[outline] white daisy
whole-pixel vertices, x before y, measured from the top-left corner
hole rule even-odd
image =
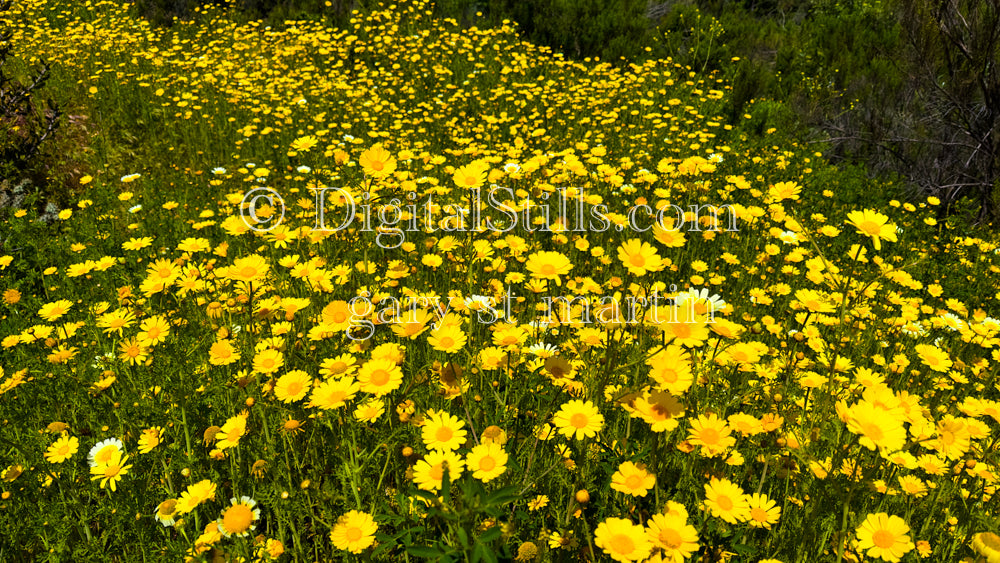
[[[91,467],[95,467],[102,462],[106,463],[115,453],[124,453],[124,445],[122,441],[116,438],[112,437],[99,442],[91,448],[88,455],[88,459]]]
[[[558,348],[553,345],[545,343],[536,343],[528,348],[527,352],[543,358],[547,358],[553,356],[558,352]]]

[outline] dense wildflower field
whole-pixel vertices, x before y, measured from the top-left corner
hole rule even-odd
[[[48,225],[31,209],[0,209],[0,559],[7,561],[705,561],[1000,561],[996,495],[1000,412],[997,241],[974,238],[937,219],[937,200],[897,202],[879,184],[851,185],[815,151],[757,123],[754,105],[735,121],[722,116],[730,84],[663,60],[622,67],[591,60],[576,62],[519,40],[513,25],[486,30],[432,18],[418,1],[360,14],[343,30],[304,20],[271,28],[212,9],[167,28],[153,28],[120,3],[27,0],[8,18],[24,63],[52,62],[52,87],[77,100],[69,134],[78,135],[79,196]]]

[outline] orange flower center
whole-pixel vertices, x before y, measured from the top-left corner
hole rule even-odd
[[[370,381],[373,385],[382,386],[388,383],[390,379],[390,375],[388,371],[381,369],[376,370],[371,374]]]
[[[345,533],[347,540],[351,542],[357,542],[363,537],[363,533],[361,529],[357,527],[350,527]]]
[[[631,554],[635,549],[635,545],[632,539],[626,535],[622,534],[617,534],[611,538],[609,543],[613,552],[623,554]]]
[[[677,530],[670,528],[661,530],[659,537],[662,542],[666,545],[668,549],[674,550],[679,548],[683,545],[683,540],[680,534]]]
[[[699,437],[701,442],[707,445],[714,445],[718,443],[720,439],[719,433],[716,429],[712,428],[705,428],[700,432]]]
[[[882,429],[878,425],[873,423],[863,425],[865,435],[874,441],[880,441],[884,436]]]
[[[437,441],[442,442],[447,442],[451,440],[454,434],[451,428],[445,427],[440,427],[436,432],[435,437]]]
[[[878,530],[873,534],[872,539],[873,543],[878,547],[882,549],[891,549],[895,544],[895,537],[892,532],[885,530]]]
[[[585,428],[589,422],[589,417],[585,414],[581,413],[577,413],[572,415],[570,419],[570,424],[574,427],[581,429]]]
[[[724,495],[720,495],[716,500],[716,504],[724,511],[728,511],[733,510],[734,504],[731,498]]]
[[[432,480],[439,481],[443,479],[443,468],[441,464],[438,464],[431,467],[429,474]]]
[[[246,532],[252,523],[253,515],[251,508],[244,504],[237,504],[228,509],[225,514],[223,520],[223,527],[232,534],[240,534]]]
[[[865,233],[871,236],[876,236],[880,233],[881,229],[881,224],[869,220],[865,220],[858,223],[858,228]]]
[[[496,460],[493,458],[488,456],[481,459],[479,463],[480,469],[483,471],[492,471],[497,465]]]

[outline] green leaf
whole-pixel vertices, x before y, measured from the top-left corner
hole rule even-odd
[[[485,550],[483,545],[477,541],[472,552],[471,563],[479,563],[484,556]]]
[[[491,542],[499,538],[502,533],[498,525],[492,527],[481,535],[478,540],[485,543]]]
[[[517,486],[508,486],[494,492],[485,498],[484,503],[488,506],[496,506],[501,505],[515,501],[520,498]]]
[[[410,546],[405,549],[411,555],[431,559],[439,559],[446,556],[446,553],[438,549],[424,546]]]
[[[469,539],[468,534],[462,527],[457,527],[455,530],[459,540],[465,550],[469,548]]]

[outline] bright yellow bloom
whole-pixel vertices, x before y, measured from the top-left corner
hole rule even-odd
[[[858,549],[871,557],[894,563],[900,561],[903,556],[915,547],[908,535],[910,528],[902,518],[884,513],[868,514],[865,520],[857,529]]]
[[[861,233],[872,238],[875,250],[877,251],[881,249],[881,240],[893,242],[897,242],[896,229],[896,225],[888,222],[888,216],[871,209],[867,209],[863,211],[853,211],[849,213],[846,223],[855,227]]]
[[[79,450],[79,439],[71,436],[64,432],[59,439],[48,448],[45,454],[45,459],[51,463],[61,463],[71,458]]]
[[[466,458],[466,463],[469,470],[473,472],[473,477],[485,483],[497,478],[505,472],[508,459],[508,455],[499,444],[495,442],[487,443],[483,443],[472,448]]]
[[[370,514],[353,510],[339,517],[330,534],[330,538],[336,548],[358,554],[374,544],[378,526]]]
[[[622,463],[612,477],[611,488],[628,495],[644,497],[648,492],[655,485],[656,479],[654,475],[645,469],[643,465],[638,465],[630,461]]]
[[[605,419],[596,406],[589,401],[571,400],[563,405],[553,418],[553,423],[558,428],[559,432],[568,438],[580,439],[593,437],[603,429]]]
[[[646,534],[646,530],[640,525],[633,524],[630,520],[618,518],[609,518],[597,526],[595,533],[595,545],[600,548],[614,560],[625,563],[632,561],[642,561],[648,557],[653,547]]]

